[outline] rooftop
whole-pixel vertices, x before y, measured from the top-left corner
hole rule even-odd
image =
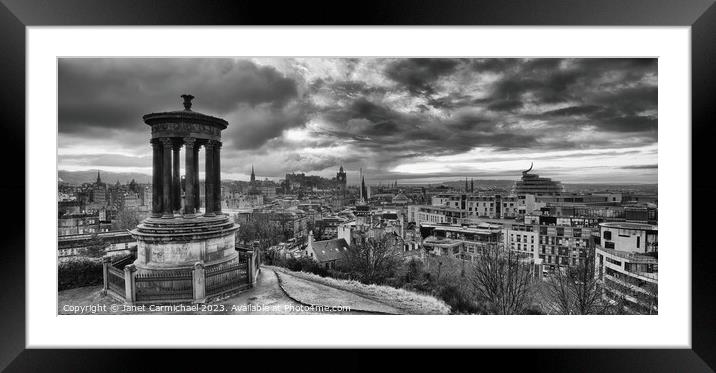
[[[611,228],[623,229],[640,230],[651,230],[655,231],[658,230],[658,226],[649,224],[638,223],[620,222],[606,222],[604,223],[600,223],[600,227]]]
[[[315,241],[311,244],[317,260],[320,262],[324,262],[336,260],[341,259],[343,255],[343,252],[345,252],[349,246],[345,240],[346,239],[336,239],[320,241]]]
[[[501,232],[501,230],[494,226],[489,227],[469,226],[439,225],[441,224],[422,224],[422,227],[429,227],[433,228],[437,230],[441,230],[455,232],[467,233],[480,234],[487,235]]]

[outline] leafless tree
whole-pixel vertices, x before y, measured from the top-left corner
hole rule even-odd
[[[588,252],[584,260],[576,266],[566,266],[558,267],[547,281],[546,286],[547,292],[546,297],[547,307],[552,313],[563,314],[603,314],[613,312],[612,305],[602,299],[602,292],[601,285],[594,273],[594,251]]]
[[[401,247],[401,243],[400,238],[391,233],[380,235],[376,237],[369,237],[364,234],[359,234],[352,238],[352,243],[344,255],[343,269],[362,282],[367,283],[382,283],[384,280],[392,275],[402,262]]]
[[[490,311],[499,314],[520,314],[526,311],[531,301],[532,283],[532,265],[528,262],[521,260],[518,254],[511,251],[496,243],[485,248],[474,264],[472,280],[472,286],[479,301],[484,302]]]
[[[569,267],[565,266],[557,268],[554,273],[546,282],[547,294],[546,293],[547,308],[554,313],[569,315],[596,315],[620,313],[622,306],[620,301],[612,302],[604,300],[602,296],[603,288],[594,271],[594,250],[588,250],[584,260],[576,266]]]
[[[639,303],[643,305],[647,310],[644,314],[653,315],[658,314],[658,285],[649,283],[642,286],[644,293],[638,292],[637,299]]]
[[[609,296],[612,299],[610,313],[629,314],[638,314],[653,315],[658,314],[658,285],[649,283],[642,283],[638,286],[631,284],[619,288],[616,292],[612,291]]]
[[[127,209],[120,209],[117,213],[116,217],[112,223],[114,230],[119,230],[134,229],[141,221],[141,217],[138,211]]]

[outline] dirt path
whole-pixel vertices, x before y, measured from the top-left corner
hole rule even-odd
[[[291,298],[305,304],[337,309],[344,308],[372,313],[385,314],[403,314],[404,312],[398,309],[374,300],[368,299],[351,292],[339,289],[312,281],[296,277],[285,271],[275,271],[280,280],[280,284],[282,287]]]

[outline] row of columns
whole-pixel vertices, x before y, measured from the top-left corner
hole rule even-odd
[[[199,151],[202,145],[205,149],[205,216],[214,216],[221,213],[221,193],[220,156],[221,142],[213,140],[201,140],[194,138],[166,138],[151,139],[153,151],[153,174],[152,178],[153,188],[152,217],[173,218],[175,211],[181,210],[180,157],[181,146],[185,146],[185,187],[184,210],[179,212],[188,217],[193,217],[198,210],[200,205],[199,174]]]

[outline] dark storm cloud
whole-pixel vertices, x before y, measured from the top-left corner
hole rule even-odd
[[[572,106],[560,109],[553,110],[543,113],[544,115],[553,116],[568,116],[566,117],[575,116],[586,115],[595,113],[600,111],[605,108],[599,106],[593,105],[584,105],[582,106]]]
[[[459,62],[458,60],[448,59],[412,58],[414,59],[401,59],[388,64],[385,69],[385,73],[387,77],[399,83],[412,92],[419,93],[431,93],[433,89],[431,85],[436,79],[443,75],[452,73]]]
[[[502,76],[494,85],[489,98],[494,102],[519,100],[539,104],[552,104],[564,102],[587,100],[596,95],[609,95],[611,102],[627,99],[634,95],[634,90],[649,89],[642,87],[626,88],[639,83],[648,74],[656,74],[656,59],[538,59],[534,60],[524,60],[520,63],[515,63],[521,60],[500,60],[494,63],[503,65]],[[655,107],[656,101],[650,99],[649,104]],[[636,93],[637,97],[642,93]]]
[[[412,94],[425,97],[426,103],[416,107],[420,112],[427,112],[430,108],[452,111],[467,107],[480,108],[499,115],[512,114],[503,123],[516,122],[521,119],[540,120],[553,124],[553,130],[565,131],[564,123],[595,128],[599,131],[641,133],[644,138],[655,140],[657,87],[646,80],[656,77],[656,59],[546,59],[410,59],[394,61],[388,64],[385,70],[386,75]],[[472,97],[459,89],[459,85],[466,83],[465,70],[497,76],[493,83],[489,84],[486,97]],[[454,89],[437,89],[440,79],[452,73]],[[545,106],[565,106],[557,109],[549,109],[540,114],[527,112],[520,115],[522,111]],[[543,137],[550,137],[552,130],[543,128]],[[470,81],[479,81],[481,77],[470,76]]]
[[[59,131],[68,146],[76,147],[81,139],[92,139],[95,150],[98,139],[126,145],[130,154],[148,139],[148,128],[141,120],[142,114],[181,109],[180,93],[192,93],[195,97],[193,110],[227,119],[230,125],[224,132],[225,156],[235,156],[237,165],[225,161],[226,169],[243,172],[246,157],[281,158],[272,163],[273,177],[292,170],[318,171],[345,161],[376,166],[375,174],[387,174],[390,167],[419,158],[461,154],[479,147],[499,152],[513,151],[530,152],[536,159],[545,151],[580,150],[598,157],[605,150],[656,144],[657,136],[657,59],[443,59],[439,58],[383,59],[352,59],[309,59],[276,59],[272,61],[220,59],[59,59]],[[60,162],[89,166],[111,164],[121,167],[137,167],[147,161],[100,154],[89,156],[64,156]],[[340,146],[341,154],[334,153],[333,146]],[[301,133],[300,141],[288,137]],[[300,154],[310,147],[310,154]]]
[[[130,167],[151,167],[152,161],[150,156],[133,157],[129,156],[114,154],[83,154],[81,155],[60,155],[59,157],[60,163],[77,166],[87,166]]]
[[[370,85],[365,82],[353,80],[342,80],[344,79],[335,80],[331,78],[320,78],[310,83],[309,89],[311,93],[325,93],[338,98],[356,98],[374,94],[383,94],[387,91],[385,87],[373,86]]]
[[[656,131],[657,127],[657,120],[655,117],[641,116],[622,116],[603,121],[599,123],[600,129],[616,132],[645,132]]]
[[[269,105],[280,110],[285,104],[297,96],[296,82],[285,77],[272,67],[259,66],[249,61],[223,59],[61,59],[58,64],[59,84],[59,133],[70,133],[121,131],[147,132],[140,116],[146,113],[181,109],[180,93],[191,93],[195,96],[194,109],[209,114],[224,116],[235,110],[241,105]]]
[[[658,169],[658,165],[656,164],[652,164],[650,165],[642,165],[624,166],[620,168],[625,169],[632,169],[636,170],[643,169]]]
[[[230,128],[226,130],[224,137],[230,140],[230,145],[240,149],[257,149],[263,146],[270,140],[281,136],[284,130],[305,125],[312,110],[311,106],[302,102],[294,101],[282,107],[272,104],[264,104],[252,106],[243,105],[226,117],[230,124]]]
[[[532,134],[499,130],[500,121],[477,113],[459,113],[448,119],[431,118],[419,113],[409,113],[399,112],[380,103],[372,102],[364,98],[359,98],[342,107],[333,108],[322,113],[322,118],[331,124],[331,128],[328,132],[333,136],[350,139],[353,144],[386,158],[385,163],[400,158],[407,154],[411,157],[419,155],[447,155],[460,153],[481,146],[488,146],[503,150],[528,147],[536,145],[537,138]]]
[[[492,102],[486,107],[490,110],[495,111],[512,111],[520,108],[524,106],[523,102],[519,100],[515,100],[505,99],[507,100],[501,100]]]
[[[468,65],[471,70],[481,73],[503,73],[507,72],[515,66],[520,63],[520,59],[488,58],[486,59],[479,59],[469,60]]]

